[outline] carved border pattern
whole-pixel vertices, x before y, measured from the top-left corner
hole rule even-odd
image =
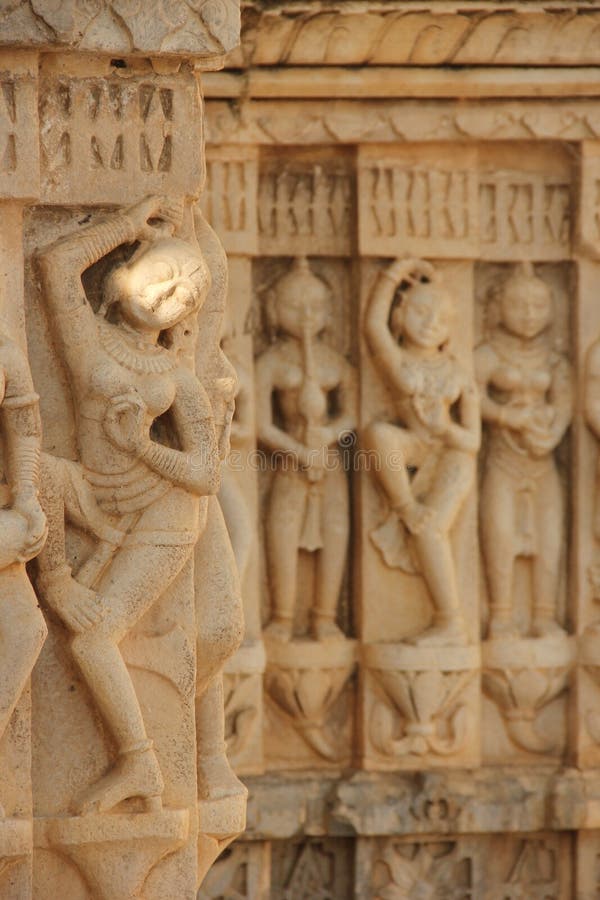
[[[288,4],[276,9],[266,9],[258,18],[251,6],[246,13],[243,52],[245,64],[262,65],[462,65],[485,64],[569,65],[596,64],[600,61],[600,10],[563,10],[552,14],[511,10],[464,11],[464,5],[460,12],[414,11],[405,8],[339,10],[340,4],[318,12],[293,9]]]

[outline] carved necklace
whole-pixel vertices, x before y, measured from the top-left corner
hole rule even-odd
[[[108,354],[121,365],[131,371],[143,374],[162,374],[172,370],[176,367],[177,363],[166,348],[154,345],[121,332],[114,326],[101,320],[99,331],[101,344]]]
[[[552,350],[547,335],[543,334],[530,339],[524,339],[510,334],[501,328],[497,328],[492,335],[490,343],[501,359],[514,366],[519,367],[519,363],[529,364],[533,363],[542,366],[550,364]]]

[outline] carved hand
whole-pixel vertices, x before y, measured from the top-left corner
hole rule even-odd
[[[27,531],[26,538],[19,556],[19,561],[26,562],[35,557],[41,550],[46,540],[48,529],[46,517],[35,495],[16,497],[13,508],[27,521]]]
[[[82,633],[102,621],[106,613],[106,608],[97,593],[81,585],[69,575],[62,576],[61,572],[61,577],[45,585],[44,594],[47,603],[60,617],[71,631],[78,633]]]
[[[183,199],[172,201],[163,196],[155,195],[150,195],[126,210],[126,214],[134,226],[139,237],[143,239],[154,240],[161,229],[149,224],[150,220],[159,219],[168,224],[168,231],[172,234],[177,227],[181,224],[183,216]]]
[[[555,449],[557,442],[557,437],[552,429],[544,428],[538,428],[534,425],[523,430],[523,441],[528,450],[535,456],[540,457],[549,454]]]
[[[431,281],[434,277],[434,267],[428,262],[424,260],[409,258],[397,258],[392,264],[386,272],[386,275],[398,284],[403,281],[416,282],[424,276]]]
[[[437,398],[429,398],[422,395],[415,395],[412,400],[412,404],[416,414],[423,425],[435,436],[441,437],[447,432],[451,422],[448,410],[444,404]]]
[[[147,410],[144,402],[137,392],[133,391],[113,397],[107,409],[103,423],[103,429],[113,444],[120,449],[128,452],[140,453],[149,441],[147,418]]]

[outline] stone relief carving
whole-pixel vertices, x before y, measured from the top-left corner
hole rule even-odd
[[[490,639],[515,637],[519,634],[543,637],[565,634],[557,619],[557,609],[563,526],[563,497],[554,453],[564,436],[571,420],[572,400],[571,376],[568,361],[552,344],[553,300],[549,286],[525,263],[513,271],[499,288],[495,302],[498,321],[492,326],[488,339],[476,350],[476,370],[482,398],[482,415],[489,437],[480,502],[482,548],[490,594],[490,617],[488,631]],[[515,563],[520,556],[531,561],[532,579],[530,626],[517,625],[513,607],[513,583]]]
[[[327,285],[312,273],[306,259],[299,258],[271,290],[267,302],[268,323],[274,342],[258,359],[256,373],[258,439],[262,445],[279,456],[281,463],[274,472],[266,524],[266,539],[272,608],[266,635],[287,642],[292,636],[297,589],[298,554],[301,549],[315,555],[316,571],[315,597],[311,610],[310,630],[315,641],[343,637],[335,621],[349,534],[349,503],[347,478],[338,448],[338,442],[356,426],[356,391],[355,374],[348,362],[322,339],[327,326],[331,293]],[[277,420],[273,413],[275,401],[281,413]],[[330,411],[332,403],[336,404],[334,415]]]
[[[511,15],[492,10],[483,13],[467,10],[446,15],[431,2],[430,8],[414,11],[406,8],[386,9],[385,5],[348,9],[339,3],[331,9],[300,12],[289,5],[280,9],[264,9],[260,18],[248,24],[243,45],[245,62],[258,66],[287,64],[291,65],[418,66],[465,65],[542,64],[550,57],[556,65],[598,64],[600,57],[591,36],[600,19],[596,10],[571,10],[547,16],[521,9],[511,9]]]
[[[341,442],[350,441],[356,418],[356,375],[344,356],[328,344],[327,335],[332,299],[330,286],[312,272],[306,259],[300,256],[267,293],[267,322],[273,343],[260,355],[256,363],[257,433],[259,442],[272,453],[274,468],[267,508],[265,543],[271,603],[270,619],[263,633],[267,642],[266,690],[275,719],[289,725],[301,741],[295,755],[300,759],[307,749],[322,760],[332,763],[349,755],[349,747],[340,741],[340,730],[347,736],[348,703],[338,706],[356,662],[354,642],[346,640],[337,620],[350,525],[349,488]],[[313,576],[313,588],[307,593],[300,580],[300,564],[305,578]],[[311,640],[305,639],[304,617]],[[344,723],[338,721],[344,707]],[[331,728],[331,716],[338,726]]]
[[[182,221],[183,205],[152,197],[47,247],[38,255],[45,297],[58,346],[66,364],[77,411],[78,462],[45,455],[43,462],[42,503],[49,520],[49,539],[39,559],[39,587],[45,603],[56,612],[71,633],[70,648],[114,740],[118,754],[110,771],[75,800],[76,809],[84,813],[108,811],[129,797],[142,797],[150,810],[160,809],[164,782],[133,683],[118,644],[174,580],[191,555],[207,516],[207,496],[218,491],[220,461],[216,420],[207,392],[176,344],[178,325],[197,316],[211,286],[211,273],[201,249],[173,234]],[[116,266],[107,277],[100,309],[95,313],[86,298],[81,281],[82,273],[117,247],[139,241],[139,246],[127,261]],[[76,568],[68,563],[65,545],[65,521],[74,524],[96,538],[93,552]],[[157,432],[159,419],[169,413],[172,442]],[[235,776],[222,766],[218,774],[232,780]],[[227,792],[221,778],[217,793]]]
[[[243,100],[234,107],[220,99],[209,100],[207,104],[207,139],[214,144],[223,143],[269,145],[297,144],[302,145],[394,142],[402,144],[408,142],[529,140],[584,141],[600,137],[600,118],[594,101],[558,98],[550,104],[533,100],[504,100],[497,104],[488,100],[453,103],[436,100],[380,100],[373,98],[366,104],[351,100],[339,100],[324,113],[322,100],[306,100],[295,102],[284,100],[264,100],[258,105],[251,100]]]
[[[186,0],[160,0],[153,17],[148,16],[143,4],[130,0],[62,0],[49,4],[41,0],[12,0],[3,11],[0,20],[3,43],[17,44],[21,43],[78,46],[81,50],[129,53],[133,51],[209,56],[220,55],[236,46],[239,40],[239,3],[235,0],[214,0],[210,3],[197,4]]]
[[[42,73],[40,114],[41,138],[42,190],[54,202],[92,203],[97,202],[131,203],[143,193],[160,193],[167,178],[172,195],[189,194],[202,176],[200,104],[195,79],[188,75],[160,75],[146,71],[140,63],[131,63],[129,68],[113,70],[110,74],[100,68],[95,75],[93,68],[87,77],[65,77],[51,69]],[[80,180],[73,177],[73,172],[83,165],[94,175]],[[190,148],[190,128],[197,139]]]
[[[365,431],[365,443],[384,461],[376,475],[390,507],[388,518],[370,535],[387,564],[411,573],[419,572],[427,584],[433,608],[432,624],[410,640],[421,646],[441,646],[466,644],[468,639],[458,589],[455,562],[450,541],[451,530],[474,481],[476,455],[480,441],[479,404],[473,380],[447,348],[452,301],[433,266],[422,260],[398,260],[381,272],[370,299],[365,322],[365,334],[374,363],[392,391],[399,422],[372,422]],[[394,467],[385,463],[395,459]]]
[[[421,896],[435,898],[443,895],[452,886],[453,895],[460,898],[470,898],[473,887],[471,859],[465,855],[459,843],[448,842],[437,844],[395,844],[391,841],[384,845],[381,856],[376,859],[372,876],[373,889],[370,895],[374,900],[400,900],[400,898]]]
[[[286,844],[279,842],[274,843],[272,850],[272,896],[285,900],[340,900],[351,895],[352,848],[349,841],[342,839],[307,839],[303,841]]]
[[[271,166],[261,173],[258,188],[258,230],[261,254],[286,253],[286,248],[292,246],[297,254],[349,255],[351,251],[352,222],[354,214],[353,203],[353,179],[345,160],[341,158],[322,158],[315,161],[289,160],[282,170],[280,157],[272,161]]]

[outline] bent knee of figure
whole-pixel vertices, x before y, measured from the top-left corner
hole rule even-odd
[[[26,641],[30,650],[30,654],[36,656],[44,643],[48,634],[48,629],[45,618],[39,608],[36,606],[29,609],[25,617],[21,619],[20,626],[20,639]]]
[[[216,607],[198,623],[197,640],[198,667],[205,673],[215,673],[238,648],[243,641],[245,629],[243,609],[240,595],[231,596],[223,603]]]

